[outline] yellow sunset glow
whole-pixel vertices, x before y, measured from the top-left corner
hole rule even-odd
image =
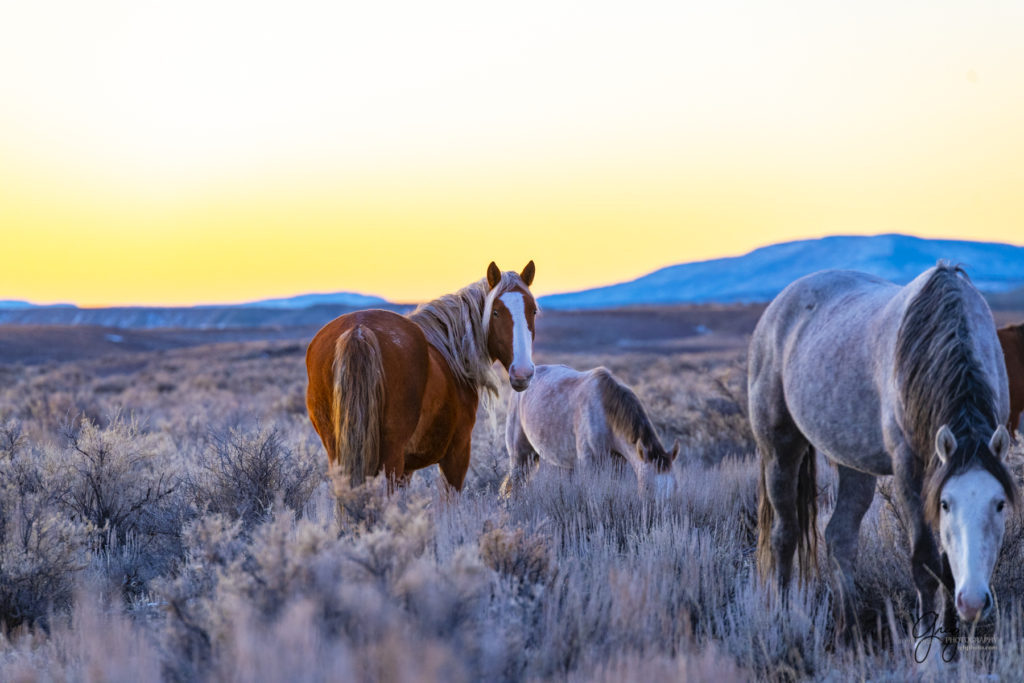
[[[784,2],[662,3],[300,2],[100,2],[6,3],[0,13],[0,298],[99,305],[233,302],[318,291],[356,290],[406,302],[429,298],[483,276],[488,262],[519,269],[532,257],[538,265],[537,294],[571,290],[630,279],[667,264],[737,254],[771,242],[832,234],[898,233],[1024,243],[1024,65],[1024,8],[1013,2],[931,4]]]

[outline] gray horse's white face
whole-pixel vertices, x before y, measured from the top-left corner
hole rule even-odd
[[[990,473],[982,469],[973,469],[949,478],[942,490],[939,517],[939,530],[941,545],[948,559],[954,580],[954,599],[957,612],[962,620],[972,622],[984,616],[993,605],[989,582],[1003,539],[1008,511],[1005,491],[999,481]],[[936,445],[937,453],[944,462],[956,449],[956,441],[951,431],[944,425],[939,432]],[[1001,425],[996,431],[989,444],[994,454],[1002,460],[1009,447],[1009,435]]]

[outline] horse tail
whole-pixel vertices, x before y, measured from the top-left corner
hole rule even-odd
[[[767,496],[767,463],[763,453],[760,458],[760,472],[758,488],[757,540],[756,563],[762,579],[768,581],[774,569],[774,560],[772,552],[770,535],[774,519],[774,511]]]
[[[797,486],[796,507],[798,527],[797,548],[797,556],[800,566],[800,579],[803,584],[809,581],[817,571],[817,510],[816,455],[814,450],[809,444],[805,450],[797,475]],[[772,550],[771,535],[775,512],[767,495],[767,460],[762,456],[760,460],[761,465],[758,492],[758,530],[757,563],[759,571],[763,579],[769,579],[775,568],[775,560]]]
[[[806,584],[817,572],[817,543],[818,539],[817,524],[817,477],[816,468],[817,458],[813,447],[808,446],[805,451],[798,475],[797,490],[797,514],[799,531],[798,542],[798,557],[800,565],[800,580]]]
[[[366,326],[357,325],[338,337],[335,348],[332,411],[334,421],[335,453],[331,454],[332,464],[341,469],[342,474],[347,475],[352,486],[360,485],[366,478],[375,475],[379,467],[381,432],[384,398],[384,379],[382,357],[376,334]]]
[[[637,395],[628,387],[619,382],[610,371],[603,367],[599,367],[594,372],[601,400],[609,426],[619,436],[633,445],[638,441],[643,441],[646,447],[657,443],[656,433],[646,410]],[[649,453],[649,457],[654,458],[660,472],[671,466],[671,460],[658,448]]]

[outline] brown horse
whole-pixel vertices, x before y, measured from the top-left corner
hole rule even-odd
[[[407,316],[383,310],[365,310],[343,315],[324,326],[311,341],[306,356],[308,376],[307,407],[311,421],[323,441],[331,468],[340,471],[354,487],[383,470],[391,482],[401,481],[411,472],[437,463],[450,487],[460,491],[469,465],[471,437],[481,390],[496,397],[500,380],[492,366],[498,360],[507,370],[513,390],[526,390],[533,375],[532,346],[537,305],[529,289],[536,270],[531,260],[521,273],[501,272],[492,261],[485,279],[419,307]]]
[[[1010,415],[1008,426],[1011,433],[1020,428],[1020,421],[1021,415],[1024,410],[1024,323],[999,328],[998,335],[1003,351],[1009,381],[1010,401]]]

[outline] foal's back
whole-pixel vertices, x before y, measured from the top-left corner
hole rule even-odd
[[[563,365],[538,365],[530,388],[524,392],[514,394],[510,397],[508,434],[510,442],[518,429],[519,436],[525,436],[532,448],[543,460],[561,467],[573,467],[577,457],[577,448],[580,438],[591,439],[594,433],[599,431],[604,423],[604,414],[597,386],[598,373],[607,372],[604,368],[580,372]]]

